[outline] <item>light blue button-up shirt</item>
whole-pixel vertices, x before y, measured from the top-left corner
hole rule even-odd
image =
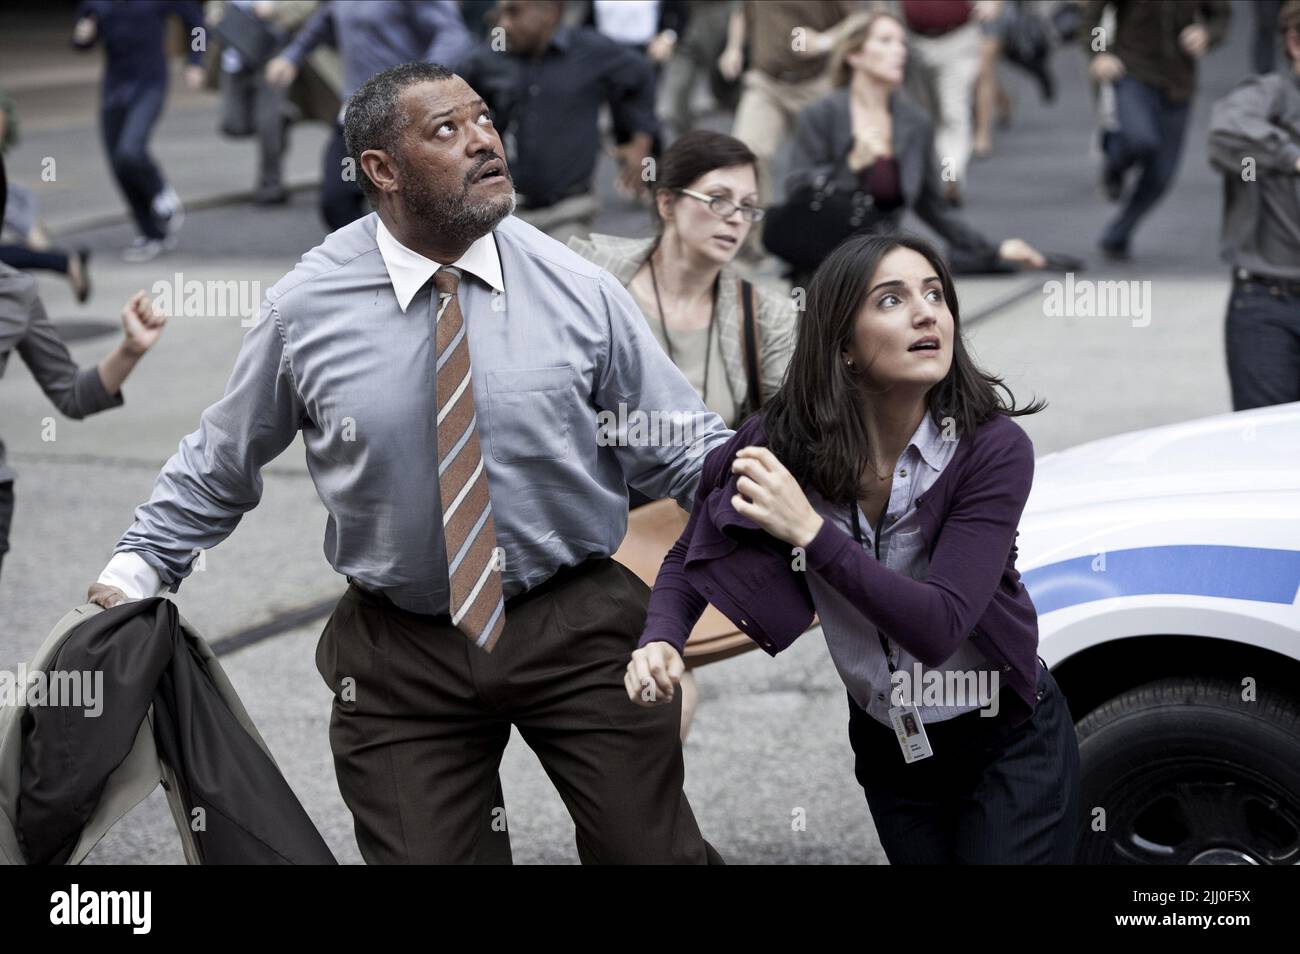
[[[327,512],[324,553],[335,570],[387,594],[398,606],[419,613],[447,612],[448,574],[439,498],[434,343],[437,301],[430,279],[438,265],[397,243],[373,213],[330,235],[267,293],[259,321],[247,333],[224,397],[209,408],[160,473],[152,493],[115,549],[114,563],[145,565],[174,592],[198,552],[220,543],[261,497],[260,470],[302,431],[310,473]],[[609,274],[515,217],[509,217],[454,264],[463,271],[458,293],[469,340],[473,395],[507,598],[548,579],[558,568],[616,552],[627,529],[627,485],[691,508],[703,457],[731,435],[659,347],[626,290]],[[112,562],[100,581],[123,580]]]
[[[895,465],[887,510],[879,528],[873,529],[859,507],[859,520],[863,537],[863,549],[874,558],[876,532],[880,533],[880,561],[887,567],[913,579],[924,580],[928,569],[928,558],[915,501],[935,483],[957,450],[958,438],[945,439],[944,432],[927,412]],[[813,572],[808,574],[808,583],[832,658],[853,700],[875,719],[889,726],[892,683],[877,628],[836,589]],[[919,664],[923,683],[930,672],[976,673],[993,669],[979,651],[967,641],[940,667],[926,667],[897,643],[888,641],[895,668],[913,677]],[[833,506],[814,491],[808,491],[809,500],[818,513],[852,536],[854,523],[846,506]],[[979,707],[978,700],[958,705],[917,705],[923,723],[942,721]],[[923,686],[918,685],[916,702],[920,702]],[[997,686],[989,674],[984,685]]]

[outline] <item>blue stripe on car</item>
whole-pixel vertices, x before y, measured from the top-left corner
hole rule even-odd
[[[1293,603],[1300,588],[1300,551],[1249,547],[1196,545],[1173,545],[1105,551],[1103,570],[1099,555],[1082,556],[1025,571],[1021,577],[1040,615],[1079,604],[1117,597],[1153,594],[1193,595],[1285,604]]]

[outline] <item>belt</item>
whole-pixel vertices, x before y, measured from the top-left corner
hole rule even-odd
[[[1269,276],[1253,273],[1241,268],[1236,268],[1233,273],[1234,281],[1238,283],[1256,283],[1266,286],[1276,294],[1282,294],[1292,297],[1300,297],[1300,280]]]
[[[572,581],[581,576],[608,568],[616,562],[610,557],[593,557],[575,565],[559,567],[550,577],[528,589],[505,600],[506,611],[514,610],[530,601]],[[394,603],[383,591],[366,585],[347,575],[348,583],[367,596],[380,601],[392,608],[404,613],[411,613]],[[450,613],[430,614],[413,613],[439,623],[450,624]]]

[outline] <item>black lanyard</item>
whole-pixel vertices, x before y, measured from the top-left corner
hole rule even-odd
[[[720,271],[714,281],[712,292],[713,304],[707,331],[703,379],[700,395],[702,401],[707,405],[709,376],[713,339],[715,335],[715,323],[717,312],[717,301],[720,278]],[[648,260],[657,311],[668,356],[673,363],[677,364],[674,347],[666,325],[654,266],[652,254]],[[727,371],[728,394],[730,394],[730,375]]]
[[[850,506],[854,537],[860,547],[863,542],[863,538],[859,513],[859,508],[855,500]],[[891,676],[896,670],[891,658],[888,642],[885,636],[877,625],[877,633],[885,660]],[[876,559],[880,561],[880,527],[876,527],[874,539],[874,548]],[[882,514],[881,527],[885,521]]]

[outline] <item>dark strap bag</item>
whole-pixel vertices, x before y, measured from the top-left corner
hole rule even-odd
[[[861,189],[848,189],[823,175],[793,191],[784,202],[768,210],[761,240],[768,251],[801,270],[814,271],[835,247],[854,234],[882,230],[890,224],[889,217],[878,209],[871,194]]]
[[[762,406],[761,381],[761,351],[760,330],[756,315],[754,296],[754,286],[749,282],[742,279],[738,283],[738,293],[742,310],[741,333],[741,348],[747,382],[747,393],[737,412],[737,424]]]

